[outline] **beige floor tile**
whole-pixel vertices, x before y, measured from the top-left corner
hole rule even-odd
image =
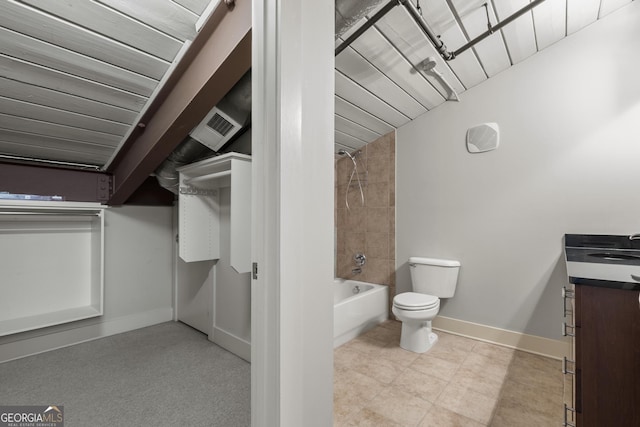
[[[420,355],[419,353],[415,353],[404,349],[399,346],[399,343],[390,343],[379,351],[377,355],[386,359],[391,360],[401,366],[406,367],[415,361]]]
[[[435,403],[440,406],[483,424],[488,424],[491,419],[498,404],[498,399],[483,394],[471,389],[466,389],[456,384],[449,384],[439,397]]]
[[[416,426],[432,406],[432,403],[418,397],[400,388],[391,386],[386,388],[370,401],[366,408],[374,412],[378,413],[399,424],[405,426]]]
[[[386,344],[380,341],[373,339],[360,336],[344,344],[343,346],[372,356],[378,356],[384,347],[385,348]]]
[[[563,378],[559,361],[438,331],[439,340],[429,352],[422,354],[410,352],[399,347],[401,322],[390,320],[334,350],[334,427],[368,426],[475,427],[481,426],[540,427],[560,425],[562,416]]]
[[[402,389],[432,403],[436,401],[447,385],[446,381],[422,373],[409,368],[408,368],[399,375],[394,381],[392,385]]]
[[[493,419],[489,425],[492,427],[553,427],[562,425],[562,418],[550,417],[536,412],[532,412],[527,408],[513,402],[501,401],[497,409]]]
[[[484,342],[477,342],[473,349],[473,353],[485,356],[497,362],[499,362],[505,365],[509,364],[515,358],[516,350],[509,348],[497,345]]]
[[[338,372],[334,374],[334,392],[333,396],[334,408],[334,419],[343,422],[347,420],[356,412],[362,408],[384,388],[383,384],[363,374],[350,370],[346,370],[338,368]]]
[[[425,353],[416,359],[410,366],[412,369],[446,381],[450,381],[458,370],[461,364],[434,357],[432,357],[429,353]]]
[[[457,363],[462,363],[470,353],[477,341],[441,332],[437,332],[438,336],[438,340],[434,346],[426,353],[430,356]]]
[[[450,381],[450,384],[456,385],[464,389],[468,389],[493,398],[500,398],[504,384],[504,380],[490,376],[477,374],[477,373],[464,367],[461,367]]]
[[[536,355],[518,351],[515,356],[509,367],[508,378],[513,380],[519,383],[536,387],[550,394],[562,394],[563,388],[563,375],[561,371],[562,365],[560,361]]]
[[[359,352],[349,347],[341,347],[334,352],[334,366],[357,372],[377,380],[385,384],[391,383],[405,368],[391,360],[376,356],[371,356],[365,353]]]
[[[484,355],[478,354],[474,352],[469,354],[463,363],[460,370],[463,372],[471,372],[481,377],[490,379],[501,382],[507,377],[509,365],[504,362]]]
[[[481,427],[485,425],[439,406],[434,404],[431,409],[423,419],[419,427]]]
[[[550,393],[543,389],[527,385],[510,380],[506,380],[501,397],[501,402],[510,402],[514,405],[527,408],[531,413],[537,413],[557,419],[560,419],[563,415],[563,408],[562,393]]]
[[[402,322],[395,320],[387,320],[378,326],[386,329],[390,329],[396,332],[397,336],[399,337],[401,333],[402,323]]]
[[[400,332],[396,330],[389,328],[379,326],[368,331],[361,336],[363,337],[379,341],[386,345],[393,342],[399,342],[400,338]]]
[[[348,397],[352,400],[357,400],[358,402],[362,402],[362,406],[375,397],[380,392],[384,389],[385,385],[374,379],[368,376],[352,370],[348,371],[341,371],[336,375],[334,375],[334,395],[339,391],[341,397]]]
[[[357,413],[354,416],[349,422],[348,426],[353,427],[405,427],[401,424],[399,424],[381,414],[374,412],[367,408],[363,408]]]
[[[443,343],[447,346],[468,352],[471,352],[475,346],[480,342],[469,338],[453,334],[448,333],[443,331],[435,330],[435,333],[438,335],[440,344]]]
[[[334,367],[336,368],[341,367],[347,369],[351,368],[354,364],[358,364],[364,354],[355,350],[351,347],[343,345],[334,350]]]

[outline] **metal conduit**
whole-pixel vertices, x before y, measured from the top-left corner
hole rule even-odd
[[[443,58],[447,61],[453,60],[459,55],[487,37],[512,22],[516,19],[540,4],[546,0],[535,0],[500,22],[493,26],[489,25],[489,29],[453,52],[449,51],[446,46],[428,25],[416,7],[410,0],[392,0],[386,5],[359,28],[349,37],[334,50],[336,56],[346,48],[362,34],[396,6],[400,5],[404,6],[407,11]]]

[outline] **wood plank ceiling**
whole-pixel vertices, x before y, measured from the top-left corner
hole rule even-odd
[[[443,60],[403,6],[394,8],[346,49],[336,56],[335,73],[335,149],[355,150],[445,102],[449,93],[438,78],[424,71],[420,65],[427,57],[436,57],[436,68],[459,94],[491,77],[630,3],[633,0],[547,0],[449,62]],[[528,4],[530,0],[421,0],[420,4],[423,17],[434,33],[438,35],[450,51],[454,51],[487,30],[487,17],[494,26]],[[336,47],[367,19],[363,19],[336,41]],[[388,1],[384,0],[369,16],[373,16]]]
[[[105,171],[196,33],[196,25],[208,16],[218,0],[0,0],[0,156],[13,156],[95,166]],[[633,0],[548,0],[448,63],[443,60],[404,8],[396,7],[335,58],[335,149],[355,150],[445,102],[449,94],[441,81],[424,71],[420,65],[428,57],[436,57],[436,67],[459,94],[627,4]],[[487,29],[487,15],[493,26],[527,4],[530,0],[421,0],[420,5],[424,19],[452,52]]]
[[[104,170],[116,153],[177,62],[196,33],[196,24],[206,19],[217,1],[202,0],[1,0],[0,6],[0,155],[49,160],[95,166]]]

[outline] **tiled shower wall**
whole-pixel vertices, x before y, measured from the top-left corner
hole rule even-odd
[[[353,162],[346,156],[336,161],[335,213],[336,217],[336,275],[341,278],[357,280],[390,286],[390,300],[395,294],[395,132],[391,132],[368,144],[362,148],[356,158],[363,188],[364,200],[363,205],[355,174],[349,189],[347,185],[353,168]],[[359,252],[365,254],[367,261],[360,274],[353,274],[351,270],[356,267],[354,263],[354,255]],[[348,196],[349,208],[345,205]]]

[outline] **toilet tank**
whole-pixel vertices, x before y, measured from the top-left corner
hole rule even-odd
[[[440,298],[452,298],[455,292],[460,265],[460,261],[429,258],[415,257],[410,257],[409,261],[412,283],[412,288],[413,292],[422,293],[436,296]]]

